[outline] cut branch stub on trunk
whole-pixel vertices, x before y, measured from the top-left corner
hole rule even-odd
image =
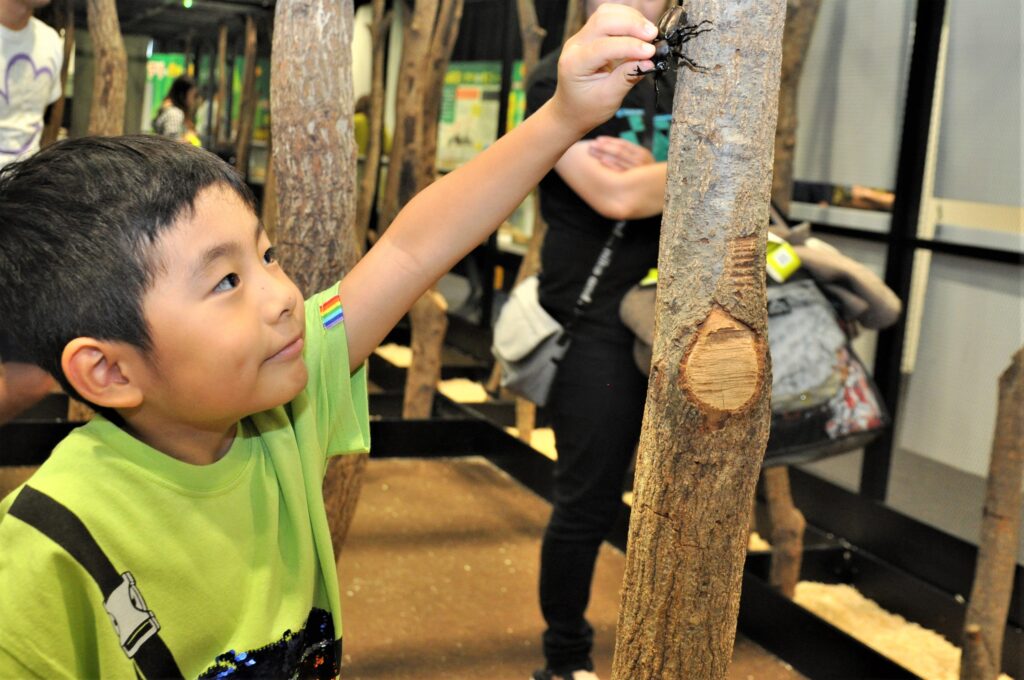
[[[278,253],[282,265],[307,296],[332,285],[355,265],[363,250],[354,232],[355,204],[356,146],[351,122],[354,108],[351,68],[351,42],[353,11],[352,0],[277,0],[271,71],[272,153],[278,200]],[[331,457],[323,487],[335,553],[339,555],[356,507],[366,454]]]
[[[708,74],[681,70],[676,90],[668,165],[667,198],[661,233],[653,358],[641,439],[613,674],[615,680],[651,680],[663,678],[724,678],[731,658],[747,539],[749,510],[768,435],[770,387],[764,261],[785,0],[695,0],[686,6],[692,21],[711,20],[715,28],[687,55],[709,68]]]

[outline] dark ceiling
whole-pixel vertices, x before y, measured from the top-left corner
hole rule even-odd
[[[126,35],[145,35],[153,38],[159,51],[211,50],[216,43],[219,26],[227,24],[231,43],[240,43],[246,15],[252,15],[257,21],[261,36],[265,35],[272,23],[275,1],[271,0],[192,0],[190,8],[181,0],[115,0],[122,32]],[[76,27],[87,30],[87,0],[74,0]],[[52,14],[46,18],[52,21],[65,5],[65,0],[54,0],[49,10]],[[270,50],[266,40],[260,40],[261,52]]]

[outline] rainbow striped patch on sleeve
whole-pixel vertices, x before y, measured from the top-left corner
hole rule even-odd
[[[339,324],[344,320],[344,316],[339,297],[336,295],[321,304],[319,309],[322,322],[324,329],[329,329]]]

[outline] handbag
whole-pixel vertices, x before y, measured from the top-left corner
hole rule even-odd
[[[876,386],[851,345],[850,327],[839,312],[838,303],[806,270],[800,269],[780,282],[770,279],[767,288],[768,312],[768,338],[772,364],[771,427],[764,463],[765,467],[813,461],[863,447],[890,426],[891,418]],[[620,318],[635,333],[634,356],[641,371],[649,372],[654,331],[655,289],[653,284],[635,286],[626,294],[620,308]]]
[[[501,367],[501,386],[541,407],[546,405],[559,363],[568,351],[572,329],[583,313],[601,276],[611,262],[615,247],[624,234],[626,221],[619,221],[615,225],[601,251],[574,307],[572,318],[564,327],[541,306],[539,299],[539,280],[537,276],[528,277],[514,287],[498,316],[493,333],[492,352]]]

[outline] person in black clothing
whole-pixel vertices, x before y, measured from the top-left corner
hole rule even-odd
[[[664,199],[669,122],[672,108],[674,73],[666,74],[656,92],[651,78],[646,78],[629,93],[617,115],[570,148],[540,184],[540,205],[548,230],[541,254],[540,303],[563,326],[572,318],[574,306],[616,221],[627,220],[625,231],[582,316],[572,327],[570,348],[561,363],[547,404],[558,450],[553,511],[543,539],[541,554],[540,603],[547,627],[542,640],[547,665],[533,674],[534,680],[580,680],[596,678],[591,657],[593,630],[585,618],[597,552],[619,513],[624,478],[639,437],[647,382],[632,358],[633,333],[619,321],[619,305],[625,293],[657,265],[660,224]],[[539,61],[527,84],[528,114],[538,109],[555,93],[558,50]],[[656,24],[665,7],[664,0],[626,0]],[[587,0],[588,16],[602,1]],[[649,156],[642,160],[626,158],[636,154]],[[618,157],[624,159],[621,168],[614,167]]]

